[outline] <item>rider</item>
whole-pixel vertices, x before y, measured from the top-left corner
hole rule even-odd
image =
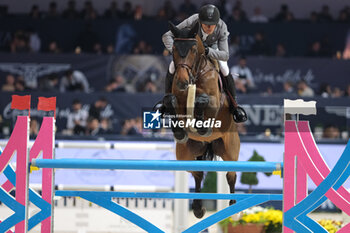
[[[237,105],[236,98],[235,84],[227,63],[229,58],[228,39],[229,31],[228,33],[227,27],[224,21],[220,19],[220,13],[217,7],[208,3],[200,8],[199,14],[194,14],[176,26],[178,29],[182,29],[186,27],[192,28],[192,26],[199,22],[201,26],[201,29],[199,33],[205,47],[205,54],[211,58],[218,60],[218,61],[223,78],[222,78],[225,89],[230,98],[230,111],[233,115],[234,120],[237,122],[243,122],[247,120],[247,116],[243,108]],[[175,68],[173,60],[170,64],[165,81],[165,94],[171,93],[172,84]],[[171,54],[174,40],[173,32],[169,31],[162,36],[162,40],[167,50],[168,50]]]

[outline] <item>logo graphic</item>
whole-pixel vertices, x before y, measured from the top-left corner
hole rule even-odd
[[[156,112],[144,112],[143,115],[143,128],[146,129],[160,129],[161,127],[161,119],[160,121],[161,112],[160,114],[158,109]]]
[[[33,63],[0,63],[0,70],[3,71],[23,76],[25,80],[27,86],[33,88],[37,88],[38,84],[37,78],[41,76],[63,71],[68,70],[71,66],[70,64],[66,64],[46,63],[37,63],[39,64]]]

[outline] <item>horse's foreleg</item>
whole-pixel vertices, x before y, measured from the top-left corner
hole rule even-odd
[[[195,101],[194,118],[195,116],[196,120],[204,121],[205,111],[208,106],[210,98],[209,97],[207,94],[202,94],[198,95]],[[211,133],[210,128],[201,127],[197,127],[197,131],[200,135],[205,136],[210,136]]]
[[[235,191],[235,185],[237,177],[236,172],[227,172],[226,177],[230,190],[230,192],[232,195]],[[230,200],[229,204],[231,205],[236,203],[236,201],[234,200]]]
[[[202,200],[200,199],[197,199],[193,200],[192,206],[194,214],[197,218],[202,218],[204,215],[206,211],[206,210],[202,205]],[[203,179],[204,173],[202,172],[197,171],[195,172],[191,172],[195,180],[195,192],[198,193],[201,191],[201,184]]]
[[[172,116],[176,116],[176,111],[175,109],[177,100],[176,99],[175,95],[171,94],[167,94],[164,98],[164,104],[166,108],[168,113]],[[182,143],[183,143],[187,142],[188,136],[186,131],[182,128],[178,126],[175,126],[175,128],[172,124],[172,130],[175,138],[177,142]],[[170,119],[174,121],[175,121],[179,120],[175,117],[173,118]]]

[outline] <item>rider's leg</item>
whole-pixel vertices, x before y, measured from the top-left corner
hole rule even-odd
[[[229,70],[229,68],[226,61],[219,61],[220,70],[223,75],[223,80],[224,88],[226,92],[229,96],[230,101],[230,111],[233,115],[234,120],[237,122],[243,122],[247,120],[247,116],[243,108],[239,106],[238,105],[236,99],[236,92],[235,83],[233,78]]]
[[[171,93],[172,86],[174,74],[175,72],[175,66],[173,61],[172,60],[169,66],[165,80],[165,94],[167,94]]]
[[[164,103],[164,98],[166,95],[171,93],[172,89],[173,78],[175,71],[175,66],[173,61],[172,61],[169,66],[165,79],[165,94],[162,100],[157,103],[153,108],[154,112],[155,111],[159,110],[162,114],[164,114],[166,110]]]

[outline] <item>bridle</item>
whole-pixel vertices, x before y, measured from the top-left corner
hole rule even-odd
[[[179,67],[185,68],[187,70],[189,77],[189,84],[195,84],[199,77],[203,76],[205,74],[210,71],[215,70],[216,72],[216,68],[212,68],[205,70],[208,61],[205,59],[205,55],[203,54],[201,54],[198,60],[198,53],[193,64],[181,63],[175,64],[175,69],[177,69]],[[190,41],[195,42],[196,46],[198,43],[198,42],[196,38],[175,38],[174,41]],[[201,65],[202,61],[203,59],[205,62],[205,66]],[[199,68],[202,66],[203,67],[200,71]]]
[[[175,64],[175,69],[177,69],[179,67],[185,68],[187,70],[189,77],[189,82],[190,84],[194,84],[196,82],[197,78],[197,76],[195,70],[198,70],[198,66],[200,63],[200,61],[195,64],[198,59],[197,58],[198,54],[195,59],[195,62],[192,64],[185,63],[181,63]],[[198,43],[196,38],[175,38],[174,41],[189,41],[195,42],[196,46]]]

